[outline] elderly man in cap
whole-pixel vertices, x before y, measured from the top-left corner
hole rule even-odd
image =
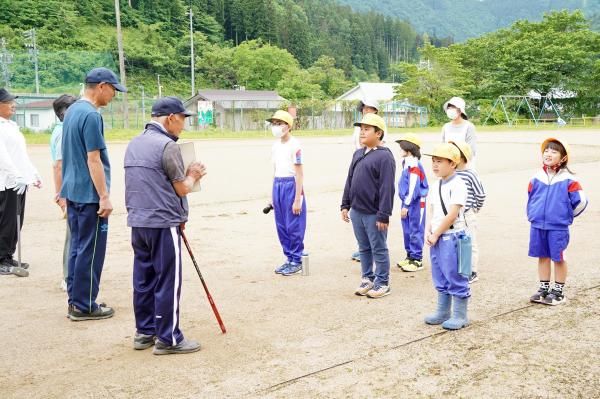
[[[185,118],[193,114],[186,111],[181,101],[175,97],[166,97],[158,100],[152,108],[152,121],[147,124],[144,131],[130,142],[127,148],[124,162],[125,174],[126,205],[128,213],[128,224],[132,229],[132,245],[134,252],[133,284],[134,288],[134,308],[136,323],[136,333],[134,339],[134,348],[140,350],[154,346],[154,355],[189,353],[200,349],[200,343],[184,339],[179,327],[179,302],[182,278],[181,263],[181,231],[188,218],[188,205],[186,195],[191,192],[194,184],[206,174],[205,168],[202,164],[194,162],[185,170],[181,153],[177,141],[184,126]]]
[[[113,208],[109,197],[110,183],[110,165],[104,137],[103,119],[98,109],[108,105],[118,91],[126,93],[126,88],[120,85],[116,75],[106,68],[95,68],[88,73],[85,79],[85,88],[82,98],[70,106],[63,121],[62,156],[62,185],[60,197],[67,199],[67,214],[71,237],[67,282],[68,302],[69,306],[68,317],[73,321],[104,319],[113,316],[114,310],[106,305],[96,303],[105,256],[108,227],[108,218]]]
[[[18,235],[22,226],[24,214],[26,192],[28,185],[41,186],[41,181],[37,171],[27,155],[25,139],[16,123],[10,119],[15,111],[15,101],[16,97],[4,89],[0,89],[0,275],[7,275],[12,274],[22,277],[28,276],[28,264],[15,261],[13,257],[16,248]],[[20,225],[17,227],[17,215],[19,215]]]

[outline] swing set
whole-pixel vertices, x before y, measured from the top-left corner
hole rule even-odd
[[[496,108],[500,108],[503,112],[505,118],[508,125],[512,127],[518,120],[519,113],[523,108],[531,118],[537,127],[542,120],[542,117],[546,109],[550,109],[556,116],[556,121],[560,126],[564,126],[567,123],[562,119],[558,109],[552,100],[551,96],[534,96],[500,95],[495,101],[483,124],[486,125]],[[539,110],[537,117],[534,111],[535,104],[532,106],[533,101],[539,101],[542,105]],[[514,103],[518,101],[515,113],[511,113],[510,108],[510,103]]]

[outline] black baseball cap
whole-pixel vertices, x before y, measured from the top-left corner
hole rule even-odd
[[[185,118],[193,115],[193,113],[186,110],[182,102],[179,98],[172,96],[166,96],[168,97],[163,97],[157,100],[152,107],[152,111],[151,114],[153,117],[162,116],[173,114],[184,114]]]
[[[100,83],[104,82],[112,85],[117,91],[126,93],[127,89],[120,84],[116,74],[110,70],[103,67],[98,67],[100,68],[95,68],[88,72],[85,78],[85,83]]]
[[[2,88],[1,90],[0,88],[0,102],[7,102],[12,101],[17,98],[19,97],[14,95],[13,95],[6,90],[7,89]]]

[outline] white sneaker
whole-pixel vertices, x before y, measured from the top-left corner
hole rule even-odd
[[[361,296],[365,296],[373,287],[374,283],[368,279],[362,279],[362,281],[358,288],[355,291],[355,295]]]
[[[61,279],[60,288],[61,290],[65,292],[67,291],[67,285],[66,281],[62,280]]]
[[[380,298],[388,295],[391,293],[390,288],[388,285],[377,285],[367,292],[366,295],[370,298]]]

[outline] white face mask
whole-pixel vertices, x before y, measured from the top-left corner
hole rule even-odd
[[[457,109],[453,108],[448,108],[446,111],[446,113],[449,119],[454,120],[459,116],[459,113]]]
[[[277,125],[273,125],[272,127],[271,125],[271,130],[274,137],[279,138],[281,138],[282,137],[284,133],[283,130],[283,126]]]

